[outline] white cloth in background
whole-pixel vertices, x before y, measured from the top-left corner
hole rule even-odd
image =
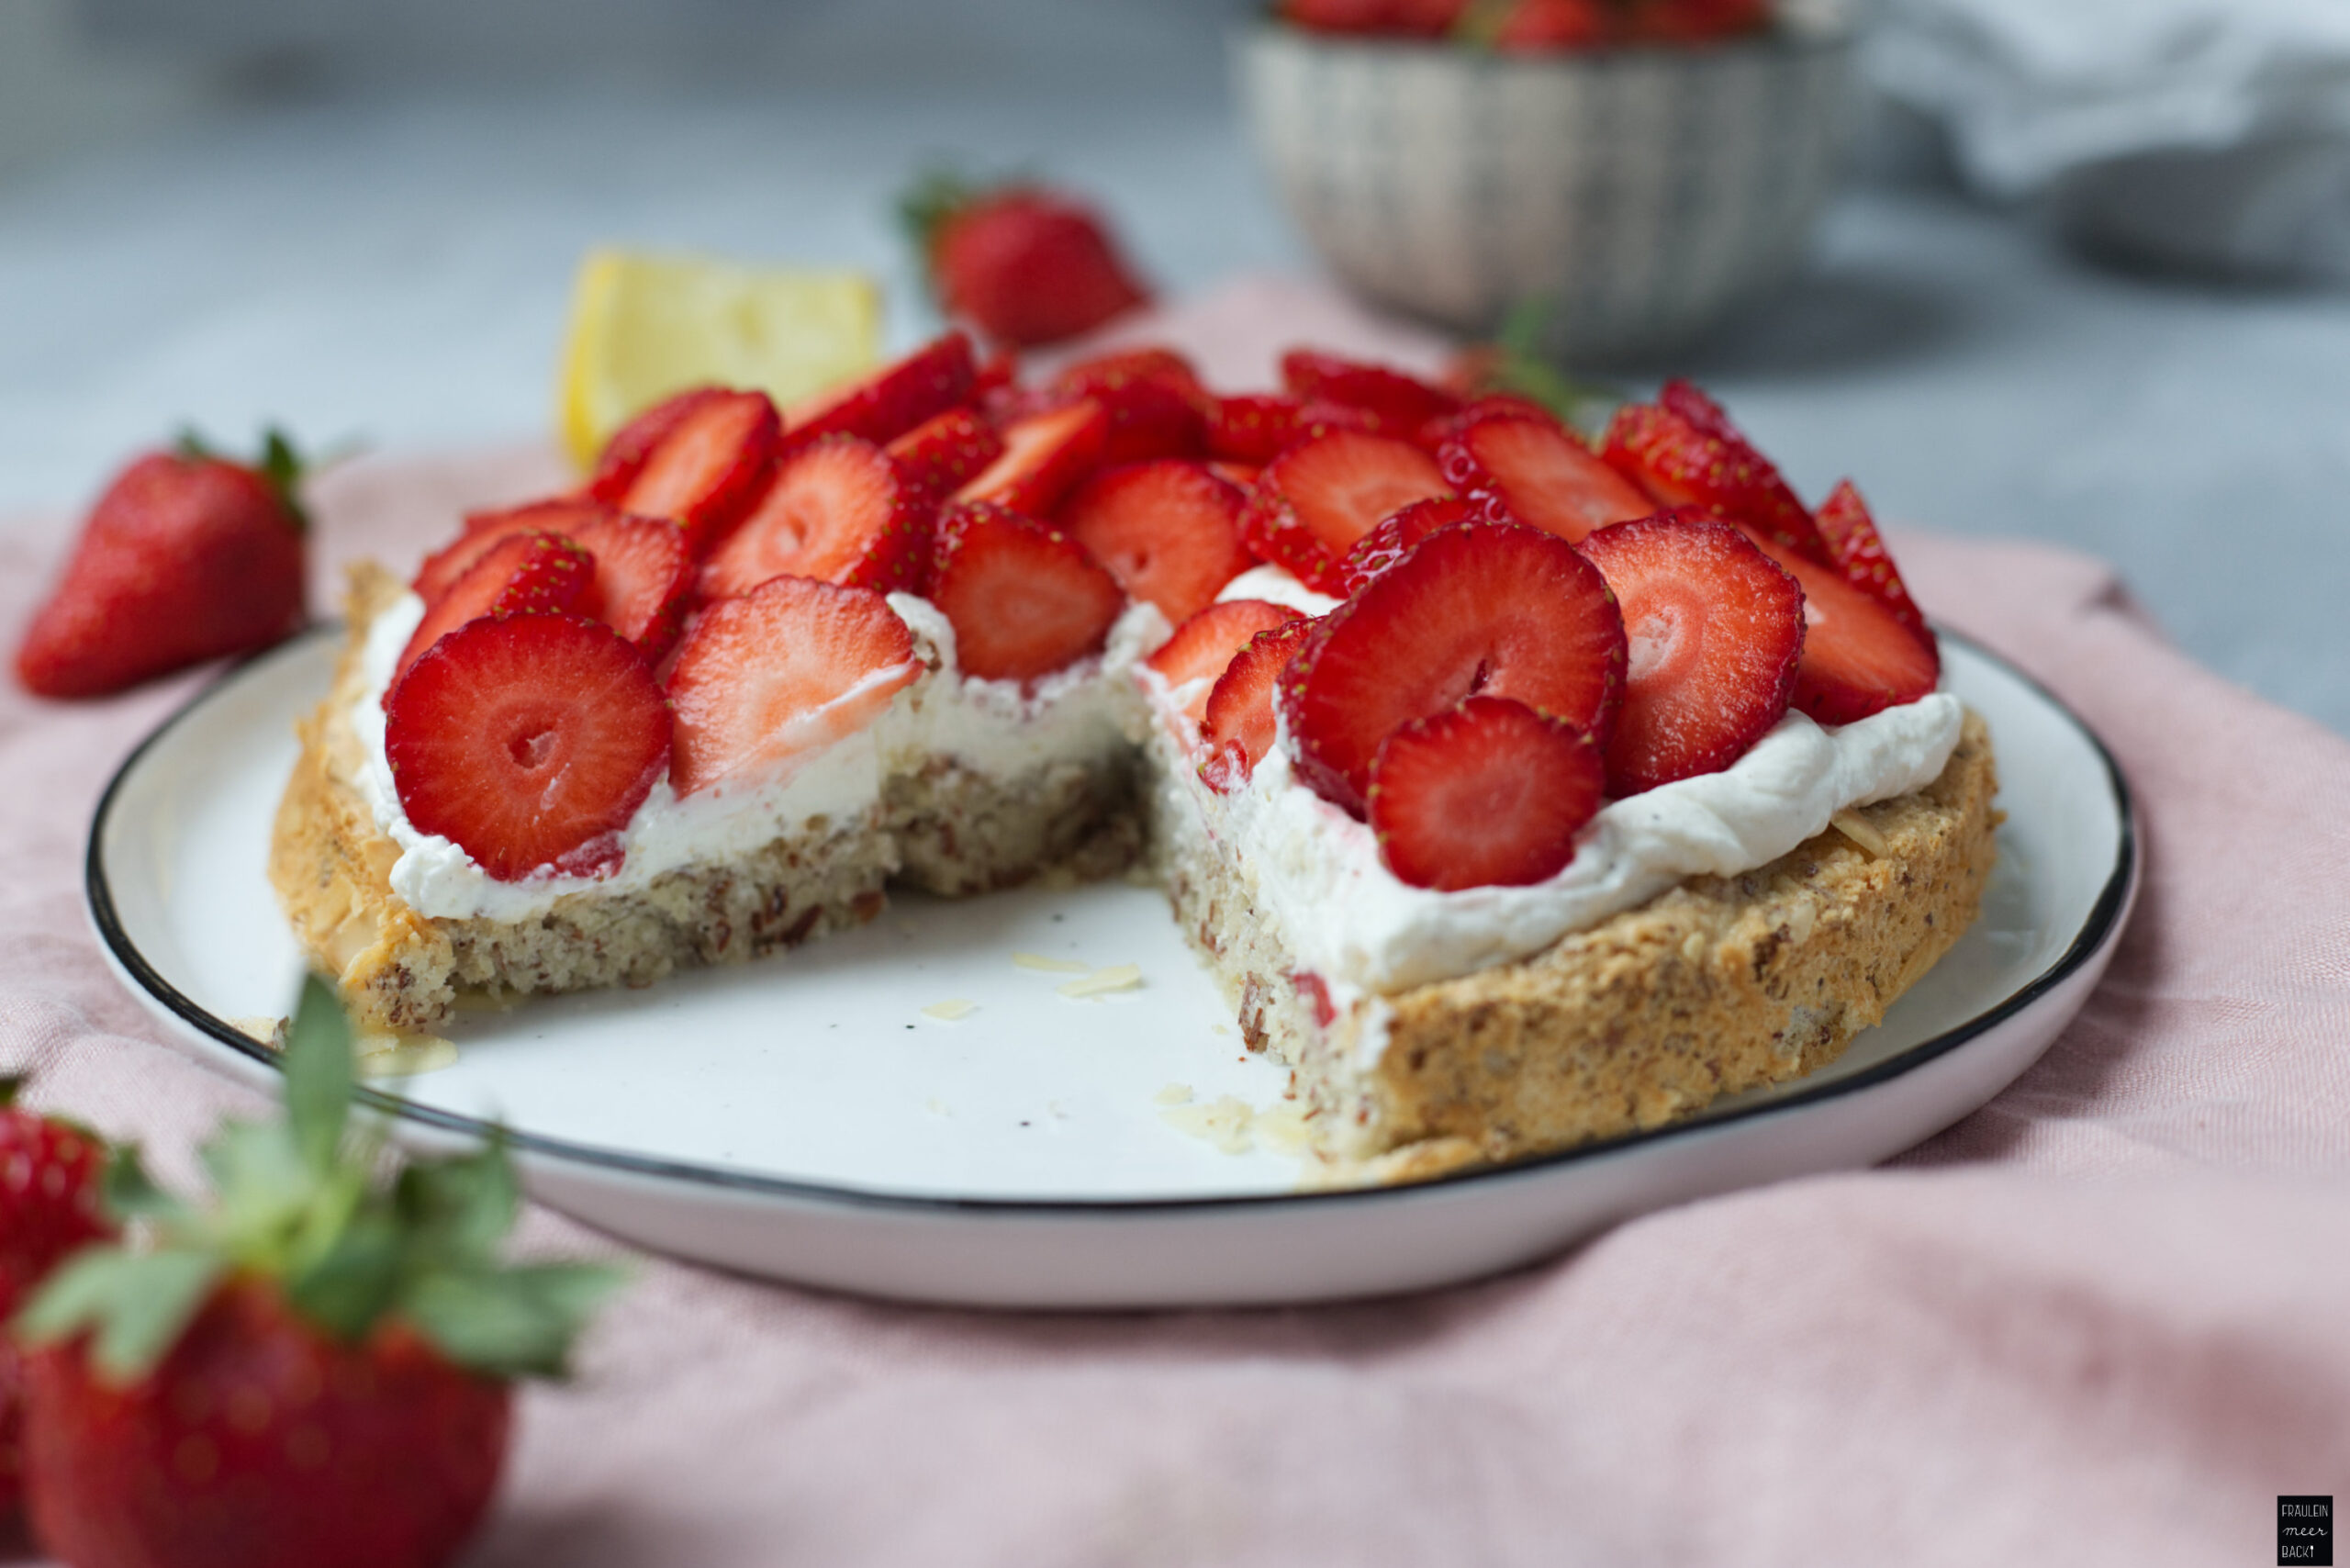
[[[1888,0],[1863,58],[1877,87],[1942,125],[1962,174],[1983,194],[2008,199],[2051,193],[2062,216],[2083,238],[2161,260],[2231,270],[2350,272],[2350,0]]]

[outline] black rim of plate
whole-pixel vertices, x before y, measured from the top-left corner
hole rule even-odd
[[[1018,1219],[1051,1216],[1174,1215],[1428,1199],[1471,1187],[1526,1182],[1572,1165],[1714,1133],[1737,1124],[1796,1113],[1905,1076],[1986,1033],[2027,1008],[2087,963],[2113,934],[2126,909],[2138,856],[2132,799],[2114,757],[2096,734],[2044,685],[1971,638],[1944,630],[1939,635],[1965,647],[2035,693],[2077,731],[2102,762],[2119,818],[2115,864],[2080,930],[2055,963],[1988,1010],[1869,1068],[1751,1104],[1700,1114],[1656,1129],[1632,1133],[1501,1166],[1472,1170],[1394,1186],[1164,1198],[1058,1199],[990,1198],[885,1193],[640,1155],[509,1128],[509,1145],[520,1154],[688,1187],[747,1193],[812,1205]],[[273,1051],[201,1008],[156,972],[128,937],[118,916],[104,868],[101,846],[117,798],[145,756],[180,724],[262,665],[297,655],[337,628],[322,625],[286,644],[243,660],[189,700],[140,743],[113,775],[95,811],[85,857],[85,892],[95,924],[116,961],[163,1008],[211,1041],[262,1065],[274,1067]],[[491,1123],[363,1087],[360,1100],[382,1114],[477,1140],[493,1134]]]

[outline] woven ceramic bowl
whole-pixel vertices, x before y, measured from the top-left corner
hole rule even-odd
[[[1836,166],[1847,90],[1852,29],[1836,10],[1787,13],[1771,36],[1703,49],[1629,49],[1550,59],[1510,58],[1442,44],[1315,36],[1268,19],[1239,40],[1238,85],[1253,140],[1290,213],[1327,265],[1363,298],[1470,333],[1490,333],[1512,308],[1533,297],[1550,302],[1550,349],[1571,362],[1643,355],[1684,343],[1772,290],[1799,265]]]

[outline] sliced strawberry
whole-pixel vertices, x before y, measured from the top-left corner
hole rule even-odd
[[[1517,521],[1575,543],[1598,527],[1654,513],[1656,504],[1553,420],[1494,416],[1473,421],[1441,445],[1438,460],[1448,482],[1494,521]]]
[[[1258,633],[1303,619],[1294,609],[1263,600],[1244,599],[1214,602],[1180,624],[1169,640],[1146,661],[1173,692],[1193,682],[1212,681],[1222,675],[1240,650]],[[1196,722],[1203,718],[1210,693],[1204,686],[1186,705],[1186,714]]]
[[[596,497],[636,515],[670,519],[678,523],[698,554],[707,550],[738,519],[753,498],[777,447],[780,421],[771,402],[760,392],[725,392],[699,398],[655,442],[645,460],[624,487],[599,484],[592,487]]]
[[[1053,380],[1054,390],[1066,395],[1091,396],[1102,387],[1113,387],[1137,380],[1152,380],[1177,391],[1197,406],[1208,400],[1205,388],[1193,364],[1180,352],[1161,345],[1107,352],[1067,365]]]
[[[670,521],[609,512],[580,526],[572,537],[594,557],[592,590],[575,608],[603,622],[636,646],[649,663],[657,664],[675,644],[696,578],[696,567],[681,529]]]
[[[1476,518],[1471,502],[1459,497],[1444,497],[1412,503],[1388,518],[1357,542],[1338,566],[1344,597],[1352,597],[1362,586],[1399,563],[1409,551],[1438,530]]]
[[[1750,535],[1762,551],[1800,583],[1804,596],[1805,633],[1790,705],[1823,724],[1847,724],[1892,706],[1911,702],[1934,689],[1940,676],[1939,648],[1930,633],[1907,627],[1883,600],[1850,581],[1836,569],[1805,558],[1781,545]]]
[[[1302,779],[1347,811],[1360,812],[1378,746],[1397,728],[1480,692],[1516,698],[1599,738],[1607,734],[1623,686],[1626,656],[1624,622],[1601,572],[1563,540],[1524,527],[1474,522],[1440,530],[1320,622],[1284,687],[1282,700]]]
[[[1244,395],[1213,399],[1208,413],[1206,429],[1209,454],[1217,459],[1259,465],[1270,462],[1296,439],[1301,400],[1284,396]]]
[[[1591,534],[1581,547],[1605,576],[1619,602],[1630,652],[1625,698],[1607,752],[1611,792],[1622,796],[1729,766],[1776,723],[1788,707],[1806,640],[1803,593],[1796,582],[1737,530],[1692,509],[1613,525]]]
[[[1386,427],[1379,417],[1366,410],[1327,401],[1310,402],[1284,395],[1245,395],[1210,399],[1206,409],[1208,454],[1214,459],[1262,466],[1301,440],[1339,430],[1386,434]]]
[[[1200,721],[1208,755],[1200,770],[1203,779],[1222,793],[1248,779],[1271,746],[1277,734],[1276,704],[1281,683],[1317,623],[1302,618],[1259,632],[1235,655],[1204,700]]]
[[[789,574],[887,593],[917,588],[927,565],[934,502],[878,445],[856,436],[833,435],[794,452],[777,464],[773,477],[744,522],[711,554],[701,571],[700,592],[712,599],[744,593],[775,576]]]
[[[395,679],[417,662],[441,637],[481,617],[570,610],[588,596],[594,579],[595,562],[577,543],[554,533],[526,532],[500,536],[429,606],[395,666]]]
[[[1425,421],[1415,436],[1416,442],[1432,453],[1438,452],[1444,443],[1482,420],[1498,418],[1529,419],[1566,429],[1552,410],[1530,398],[1515,393],[1496,392],[1480,395],[1451,412]]]
[[[1371,769],[1366,818],[1377,836],[1382,860],[1400,881],[1446,892],[1482,886],[1521,886],[1548,880],[1574,859],[1577,834],[1603,804],[1606,769],[1602,749],[1573,726],[1513,699],[1473,694],[1454,707],[1403,724],[1381,745]]]
[[[415,827],[458,844],[488,876],[510,882],[546,867],[566,874],[591,875],[617,867],[621,855],[619,835],[668,764],[672,739],[670,710],[640,654],[610,629],[586,618],[561,614],[520,614],[475,620],[438,641],[386,695],[385,745],[399,800]]]
[[[584,529],[614,514],[609,506],[584,496],[542,500],[513,508],[469,513],[458,538],[425,559],[412,586],[428,605],[439,599],[462,574],[501,539],[520,532],[545,532],[574,538]]]
[[[1816,514],[1816,521],[1831,559],[1852,585],[1880,600],[1902,623],[1930,645],[1933,640],[1920,610],[1908,590],[1859,492],[1850,480],[1841,481]]]
[[[1117,580],[1076,542],[1002,506],[967,502],[951,505],[940,517],[934,566],[927,595],[955,628],[957,665],[965,675],[982,679],[1034,680],[1101,649],[1125,600]]]
[[[680,798],[720,785],[751,790],[789,774],[800,762],[871,723],[923,669],[905,624],[874,590],[784,575],[708,608],[681,644],[667,684],[677,723],[673,784]]]
[[[1261,465],[1212,460],[1207,465],[1211,471],[1240,489],[1245,493],[1253,489],[1261,474]]]
[[[910,480],[933,499],[941,499],[982,471],[1002,453],[1004,443],[992,424],[973,409],[958,408],[942,412],[890,442],[886,449]]]
[[[978,364],[966,398],[974,404],[999,389],[1017,384],[1020,368],[1019,352],[1009,344],[998,347]]]
[[[1340,430],[1300,442],[1266,466],[1242,520],[1243,540],[1259,558],[1281,566],[1315,591],[1337,594],[1344,588],[1337,565],[1359,540],[1387,517],[1416,501],[1445,495],[1449,489],[1435,461],[1408,442]]]
[[[710,399],[729,395],[727,388],[713,384],[687,388],[639,412],[608,440],[586,487],[588,494],[611,502],[625,495],[662,440],[692,411]]]
[[[832,434],[851,434],[878,444],[888,442],[966,400],[971,394],[977,372],[968,336],[954,330],[868,375],[797,404],[785,416],[782,448],[789,451]]]
[[[1101,462],[1106,466],[1163,458],[1196,458],[1206,452],[1205,422],[1197,403],[1178,387],[1158,379],[1129,378],[1111,384],[1098,385],[1082,394],[1102,406],[1109,421]]]
[[[1103,470],[1081,486],[1058,512],[1058,524],[1115,577],[1130,597],[1155,604],[1172,624],[1181,623],[1210,603],[1224,586],[1254,562],[1239,538],[1238,519],[1245,498],[1242,492],[1196,462],[1168,459]]]
[[[1064,407],[1015,420],[1002,431],[1005,449],[990,465],[953,493],[956,502],[987,502],[1035,517],[1047,516],[1063,498],[1100,465],[1108,432],[1107,415],[1092,399],[1080,399]]]
[[[1107,466],[1169,457],[1199,457],[1206,452],[1205,409],[1211,400],[1190,361],[1169,348],[1143,348],[1101,354],[1065,368],[1053,381],[1052,393],[1060,398],[1091,398],[1102,404],[1111,421],[1102,463]]]
[[[1627,404],[1617,410],[1603,441],[1602,457],[1662,505],[1706,507],[1815,559],[1829,560],[1825,544],[1807,512],[1771,463],[1751,445],[1710,398],[1685,381],[1668,382],[1656,404]]]
[[[1379,418],[1383,427],[1400,432],[1415,432],[1428,420],[1456,411],[1460,402],[1454,395],[1391,368],[1348,360],[1336,355],[1301,349],[1286,353],[1280,363],[1285,389],[1304,401],[1337,403],[1369,411]]]

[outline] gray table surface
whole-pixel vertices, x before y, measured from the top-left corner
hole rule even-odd
[[[892,335],[908,341],[926,327],[889,197],[927,159],[1036,166],[1097,193],[1165,289],[1194,291],[1249,269],[1309,274],[1314,265],[1255,170],[1225,95],[1216,39],[1164,29],[1124,39],[1119,70],[1024,90],[1018,73],[987,80],[806,61],[768,85],[691,86],[639,79],[512,88],[370,90],[211,112],[145,140],[48,164],[0,185],[0,510],[76,508],[125,454],[188,422],[236,441],[274,418],[315,442],[356,436],[386,454],[504,442],[546,431],[567,280],[584,246],[608,241],[871,268],[890,282]],[[1710,384],[1808,498],[1853,474],[1884,516],[1940,530],[2060,542],[2109,557],[2181,644],[2262,695],[2350,733],[2350,622],[2335,610],[2350,571],[2350,294],[2212,290],[2090,270],[2023,221],[1927,185],[1852,185],[1828,218],[1811,273],[1778,302],[1678,366]]]

